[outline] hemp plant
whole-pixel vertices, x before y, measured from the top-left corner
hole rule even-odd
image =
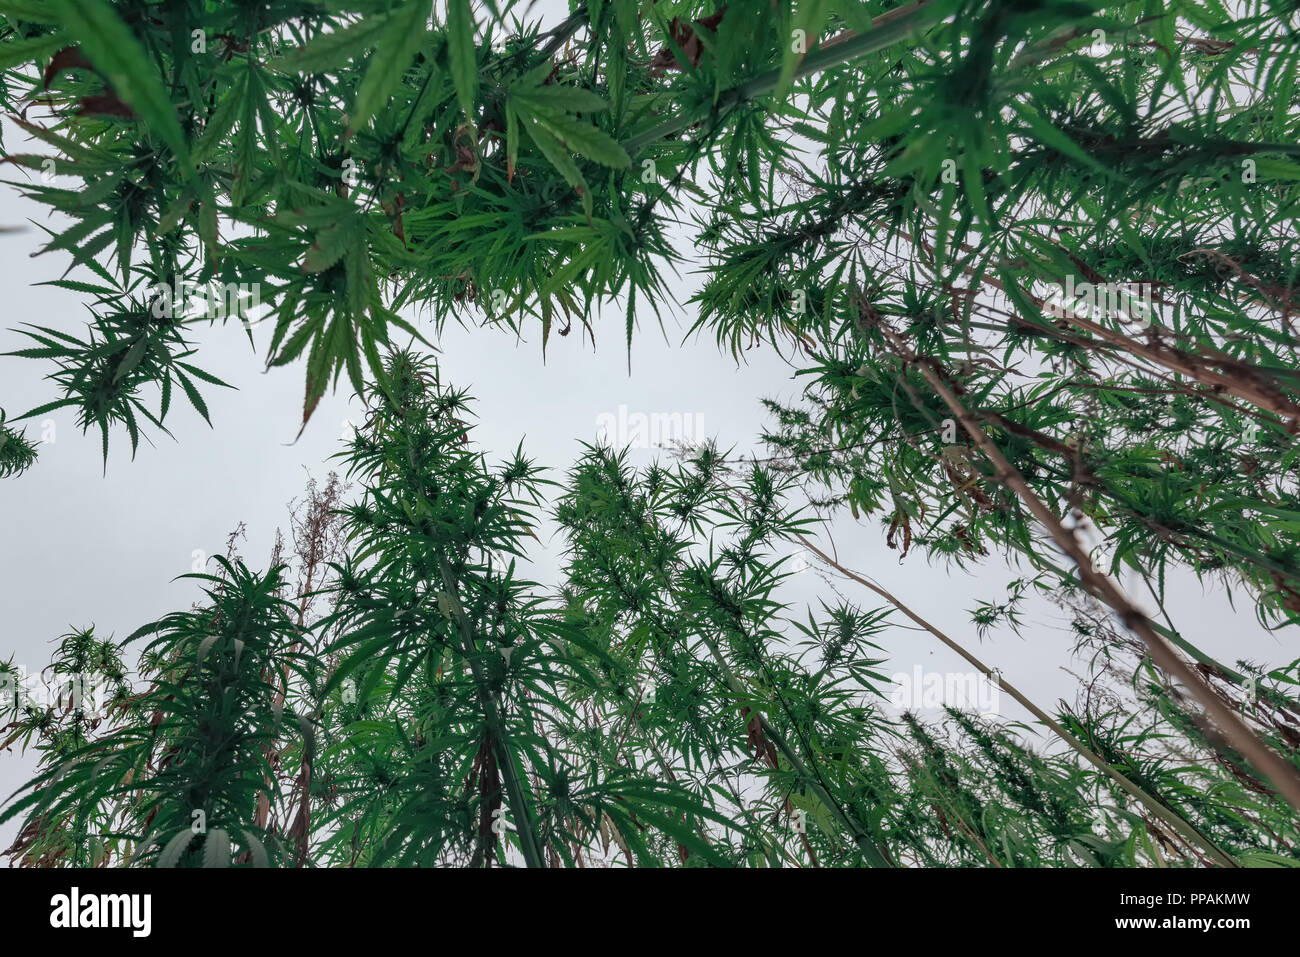
[[[1224,663],[1197,646],[1167,598],[1173,575],[1220,584],[1270,630],[1300,625],[1300,363],[1295,350],[1300,40],[1295,0],[1136,2],[1001,0],[586,0],[546,27],[514,0],[262,0],[246,3],[0,0],[0,105],[34,146],[2,151],[24,196],[58,214],[40,251],[71,262],[56,288],[91,301],[85,332],[28,324],[13,355],[51,365],[52,398],[0,424],[0,478],[40,468],[22,421],[67,407],[103,444],[163,429],[175,393],[215,422],[219,381],[195,355],[200,324],[220,322],[255,341],[268,368],[302,365],[304,430],[326,391],[345,381],[369,409],[344,458],[361,498],[337,512],[346,543],[315,554],[296,595],[278,560],[262,573],[230,560],[208,582],[204,607],[148,626],[150,688],[119,729],[68,743],[34,712],[16,730],[50,745],[39,783],[6,813],[26,813],[25,860],[104,859],[80,834],[108,835],[130,861],[368,864],[1116,865],[1293,863],[1300,780],[1293,668]],[[598,337],[607,312],[632,364],[638,326],[674,303],[671,273],[688,260],[702,269],[691,348],[773,349],[797,367],[803,395],[769,403],[768,459],[743,466],[706,444],[677,465],[634,472],[615,449],[589,448],[559,486],[522,454],[490,468],[471,444],[464,396],[418,350],[453,320],[493,334]],[[1014,727],[953,711],[937,721],[885,711],[874,646],[901,614],[990,674],[966,647],[815,546],[828,518],[874,521],[890,547],[963,567],[1010,561],[1010,598],[984,601],[972,625],[1020,627],[1023,594],[1057,594],[1109,680],[1120,659],[1131,687],[1053,715],[1014,692],[1058,744],[1032,749]],[[796,541],[890,607],[789,608],[782,551]],[[522,558],[547,512],[561,525],[569,551],[564,580],[551,590],[524,578]],[[185,814],[199,810],[217,830],[185,837]],[[56,842],[59,821],[71,821],[74,849]]]

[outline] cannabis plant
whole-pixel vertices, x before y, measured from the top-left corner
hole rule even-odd
[[[1296,667],[1220,661],[1188,639],[1167,586],[1178,575],[1222,585],[1259,625],[1285,634],[1300,622],[1300,367],[1295,350],[1300,41],[1295,0],[1181,0],[1163,5],[1076,0],[585,1],[545,26],[514,0],[262,0],[246,3],[0,0],[0,104],[30,146],[2,152],[24,197],[58,214],[40,251],[70,263],[55,286],[91,308],[80,335],[44,322],[19,328],[13,355],[46,364],[52,396],[0,426],[0,477],[21,481],[41,466],[21,422],[66,407],[103,445],[165,429],[176,392],[206,421],[223,385],[195,355],[201,325],[249,336],[269,368],[302,365],[304,430],[327,389],[345,386],[362,398],[368,416],[341,454],[355,497],[314,487],[293,541],[259,571],[232,557],[202,578],[205,600],[85,659],[77,637],[69,660],[109,677],[134,656],[141,685],[98,718],[12,702],[7,734],[42,753],[41,773],[4,813],[22,816],[21,862],[299,865],[1216,866],[1295,863],[1300,776]],[[773,349],[796,368],[801,394],[768,403],[763,459],[746,462],[708,442],[640,469],[619,448],[589,446],[567,472],[546,473],[522,452],[493,465],[474,444],[467,403],[425,351],[450,320],[498,334],[601,337],[610,314],[631,365],[638,329],[668,306],[688,246],[705,279],[694,297],[691,348]],[[967,568],[1007,559],[1016,578],[972,614],[973,633],[1024,626],[1027,595],[1058,600],[1087,659],[1079,700],[1051,714],[881,585],[838,562],[824,535],[830,520],[863,522],[900,554]],[[956,707],[931,720],[887,701],[881,636],[906,622],[955,652],[1022,704],[1046,737]],[[836,600],[796,609],[785,585],[795,548],[814,557]],[[558,523],[567,557],[560,582],[531,582],[529,556],[545,519]]]

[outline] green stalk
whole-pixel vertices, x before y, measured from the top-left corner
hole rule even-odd
[[[1150,624],[1153,629],[1194,660],[1211,667],[1225,679],[1240,687],[1246,687],[1253,677],[1242,673],[1203,651],[1186,639],[1176,630],[1151,619]],[[1054,573],[1063,581],[1077,581],[1077,578],[1052,562],[1040,556],[1030,556],[1035,566]],[[1257,688],[1255,692],[1266,699],[1272,707],[1283,708],[1296,714],[1296,708],[1294,703],[1273,691]]]
[[[814,74],[833,66],[880,51],[942,19],[944,12],[939,5],[930,0],[902,16],[883,22],[867,31],[828,47],[821,47],[804,57],[792,75],[795,79]],[[778,66],[722,92],[717,98],[712,108],[699,108],[681,114],[644,133],[633,137],[622,144],[628,154],[634,156],[643,148],[679,132],[713,112],[720,111],[771,92],[779,85],[783,72],[782,67]],[[877,19],[883,21],[888,15]]]
[[[543,57],[549,57],[583,26],[587,24],[589,19],[587,6],[585,2],[579,4],[574,13],[547,34],[541,35],[550,37],[549,42],[539,51]],[[541,39],[540,35],[537,39]]]
[[[468,620],[459,601],[455,578],[445,557],[439,556],[439,564],[443,585],[452,601],[449,602],[460,632],[463,650],[471,669],[490,734],[498,766],[502,774],[510,806],[518,821],[517,832],[527,866],[541,868],[546,866],[532,816],[510,750],[506,747],[503,722],[495,699],[491,693],[477,657],[477,650]]]
[[[888,868],[893,866],[865,829],[845,812],[824,786],[819,776],[802,761],[780,732],[776,730],[761,712],[756,708],[752,711],[758,718],[763,731],[787,760],[797,775],[814,791],[836,820],[852,837],[870,866]],[[701,635],[732,693],[742,698],[746,696],[746,691],[713,641]],[[651,610],[644,610],[640,613],[649,618],[664,635],[670,633],[661,620]]]
[[[929,632],[975,667],[1055,733],[1082,757],[1109,777],[1125,791],[1189,843],[1200,847],[1219,865],[1225,867],[1240,867],[1237,861],[1221,849],[1174,810],[1151,795],[1084,744],[997,673],[936,627],[922,618],[885,589],[843,567],[800,533],[794,536],[807,548],[840,573],[878,594],[922,628]]]
[[[866,830],[849,816],[832,797],[822,784],[819,776],[807,767],[778,731],[770,724],[762,713],[755,710],[764,734],[773,742],[795,771],[809,786],[832,814],[851,835],[871,867],[888,868],[892,866]],[[712,640],[701,636],[734,693],[743,696],[746,692]]]

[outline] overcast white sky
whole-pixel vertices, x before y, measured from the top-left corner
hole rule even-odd
[[[239,547],[249,565],[264,566],[278,526],[287,530],[286,502],[302,493],[308,473],[324,478],[351,408],[347,391],[326,395],[301,439],[293,443],[302,411],[303,365],[262,373],[262,352],[253,353],[240,327],[203,329],[196,363],[236,386],[238,391],[204,387],[214,426],[210,430],[178,393],[167,421],[177,441],[153,434],[132,462],[126,434],[115,435],[104,475],[98,434],[80,435],[69,411],[54,412],[55,441],[41,446],[39,462],[23,476],[0,482],[0,656],[39,672],[60,634],[94,623],[99,636],[124,636],[146,622],[188,605],[197,595],[193,582],[171,580],[190,571],[194,552],[220,553],[230,529],[246,521],[249,539]],[[683,306],[670,321],[666,344],[649,309],[641,316],[632,371],[628,375],[620,310],[597,322],[597,349],[577,333],[551,339],[545,364],[536,335],[522,344],[503,332],[449,328],[439,342],[444,379],[473,391],[479,418],[474,438],[494,459],[511,453],[522,438],[527,454],[562,475],[579,453],[579,442],[594,440],[602,413],[685,413],[721,446],[760,453],[754,442],[765,422],[759,398],[796,396],[793,369],[763,346],[746,354],[743,365],[718,352],[709,336],[680,344],[694,317]],[[1043,601],[1029,605],[1023,639],[997,630],[981,646],[968,614],[978,599],[1000,599],[1011,573],[995,557],[977,577],[929,565],[918,551],[901,564],[874,518],[857,524],[846,516],[835,524],[834,535],[843,563],[869,575],[975,652],[1049,712],[1060,697],[1073,702],[1076,682],[1066,671],[1070,642],[1055,611]],[[0,233],[0,353],[29,345],[11,329],[29,321],[80,334],[86,317],[85,296],[35,283],[60,277],[68,261],[58,254],[30,258],[44,234],[30,224],[25,232]],[[1193,579],[1173,583],[1175,622],[1194,643],[1230,662],[1246,657],[1278,665],[1296,654],[1256,626],[1247,601],[1234,613],[1222,593],[1206,595]],[[0,357],[0,405],[13,417],[56,397],[47,361]],[[923,632],[898,627],[882,640],[891,659],[881,671],[970,671],[968,665]],[[45,213],[8,186],[0,186],[0,226],[18,226]],[[13,751],[0,755],[0,802],[31,775],[35,762]],[[553,584],[562,556],[561,541],[534,548],[537,578]],[[835,597],[812,572],[799,575],[790,592],[801,601]],[[4,144],[10,151],[46,151],[7,124]],[[840,591],[869,608],[882,603],[860,587],[844,581]],[[699,279],[688,274],[668,286],[684,305]],[[1003,695],[1002,713],[1018,720],[1028,716]],[[13,823],[0,828],[0,847],[7,847],[16,830]],[[638,449],[633,460],[648,463],[655,453]]]

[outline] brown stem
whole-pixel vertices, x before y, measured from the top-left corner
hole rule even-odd
[[[987,665],[882,587],[850,570],[825,553],[802,534],[796,533],[795,538],[828,565],[846,577],[876,593],[967,661],[997,685],[1056,734],[1082,757],[1116,782],[1119,786],[1191,844],[1199,845],[1215,862],[1225,867],[1238,867],[1238,863],[1182,817],[1146,791],[1097,754],[1003,678],[1000,673]]]
[[[1017,494],[1058,545],[1075,563],[1081,584],[1091,594],[1112,608],[1124,624],[1143,641],[1154,663],[1188,689],[1210,717],[1223,731],[1229,743],[1259,770],[1293,807],[1300,810],[1300,772],[1266,746],[1237,715],[1196,674],[1170,643],[1157,633],[1149,620],[1108,577],[1096,571],[1086,550],[1036,494],[1021,474],[1005,457],[985,432],[977,419],[942,380],[928,360],[913,353],[896,333],[881,323],[880,329],[906,364],[916,368],[956,416],[976,444],[994,466],[993,479]]]

